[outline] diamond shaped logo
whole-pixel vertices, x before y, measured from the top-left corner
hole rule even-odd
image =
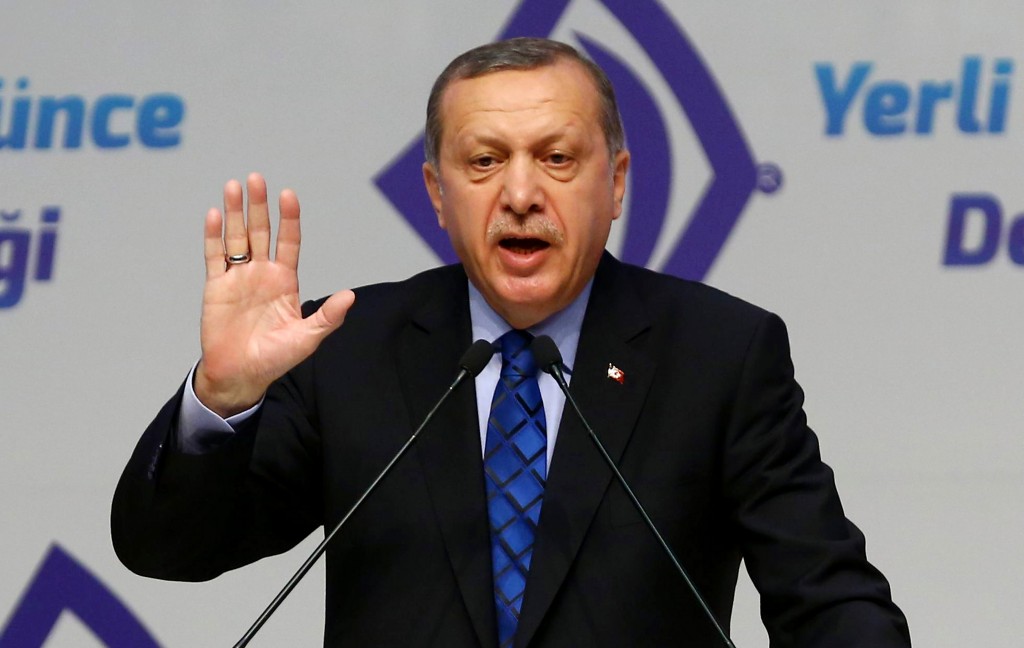
[[[597,0],[642,48],[674,98],[676,106],[691,126],[710,168],[710,178],[691,211],[685,226],[670,245],[658,270],[688,279],[703,280],[733,232],[761,174],[769,173],[764,191],[772,191],[781,185],[780,171],[772,165],[757,166],[720,89],[697,51],[669,13],[655,0]],[[666,231],[672,188],[673,161],[666,115],[633,65],[586,35],[574,32],[578,47],[606,71],[615,88],[632,155],[630,201],[624,217],[625,231],[618,257],[633,264],[652,266],[655,249],[664,237],[676,235]],[[433,209],[422,187],[423,140],[420,136],[375,178],[375,183],[419,235],[445,263],[458,261],[444,231],[438,227]],[[498,39],[526,36],[545,37],[554,33],[572,0],[522,0]]]

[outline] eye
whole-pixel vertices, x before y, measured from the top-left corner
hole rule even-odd
[[[487,170],[493,168],[498,164],[498,159],[491,155],[480,155],[471,159],[470,163],[473,168],[479,170]]]
[[[576,176],[580,169],[580,162],[572,153],[562,150],[557,149],[546,152],[540,159],[540,162],[544,167],[549,175],[553,178],[560,181],[567,181],[571,180]]]
[[[560,151],[553,151],[547,155],[545,159],[548,164],[557,167],[564,167],[572,162],[572,158],[567,153]]]

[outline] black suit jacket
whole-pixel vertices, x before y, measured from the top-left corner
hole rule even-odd
[[[801,390],[794,380],[784,325],[773,315],[708,287],[621,264],[605,254],[596,275],[571,378],[571,391],[724,627],[728,627],[737,572],[742,556],[761,595],[763,617],[774,646],[909,646],[908,630],[883,577],[865,560],[863,536],[844,516],[829,468],[820,461],[816,439],[805,423]],[[172,451],[179,397],[172,399],[146,431],[127,466],[115,494],[112,517],[113,543],[123,562],[138,573],[161,578],[200,580],[289,548],[323,523],[331,528],[401,445],[451,381],[457,360],[471,342],[466,276],[460,266],[448,266],[396,283],[361,288],[344,325],[308,359],[273,386],[262,409],[236,436],[213,444],[207,455],[185,455]],[[474,389],[470,381],[441,409],[410,452],[335,540],[328,552],[325,646],[492,647],[496,642],[485,493]],[[552,459],[516,647],[719,646],[721,641],[602,461],[578,420],[567,405]],[[607,378],[609,363],[624,371],[623,383]]]

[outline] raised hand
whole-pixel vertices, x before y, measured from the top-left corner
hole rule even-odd
[[[280,221],[274,258],[270,258],[271,231],[266,184],[262,176],[254,173],[247,178],[248,206],[243,211],[243,191],[240,183],[232,179],[224,188],[224,216],[215,208],[207,213],[205,225],[205,252],[206,272],[201,325],[202,358],[196,370],[194,387],[197,397],[210,409],[224,417],[243,411],[257,402],[272,382],[310,355],[324,338],[341,324],[355,297],[350,290],[339,291],[331,296],[316,313],[305,319],[301,317],[297,272],[300,244],[299,205],[295,193],[287,189],[281,192],[279,201]]]

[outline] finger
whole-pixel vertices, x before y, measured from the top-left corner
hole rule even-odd
[[[300,226],[300,206],[296,195],[291,189],[286,189],[281,192],[279,201],[280,221],[275,254],[275,260],[296,270],[298,263],[301,239]]]
[[[231,180],[224,186],[224,250],[227,255],[249,254],[249,247],[243,211],[243,198],[241,184],[236,180]]]
[[[333,294],[321,305],[319,309],[303,321],[312,337],[317,345],[329,334],[338,328],[343,322],[348,311],[355,301],[355,294],[350,290],[343,290]]]
[[[207,213],[204,226],[204,254],[207,278],[225,273],[226,269],[224,251],[224,245],[222,237],[222,216],[220,210],[212,207]]]
[[[267,191],[265,179],[259,173],[251,173],[247,179],[248,205],[246,215],[248,235],[248,246],[251,259],[255,260],[259,259],[264,260],[269,258],[271,228],[267,200]]]

